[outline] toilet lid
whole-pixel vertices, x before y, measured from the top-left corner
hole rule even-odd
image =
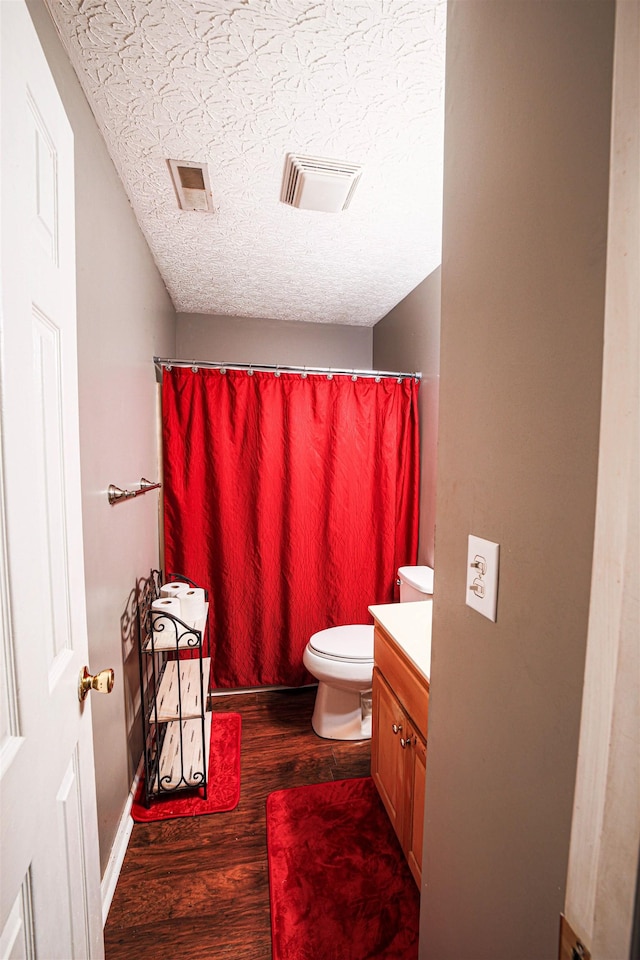
[[[426,566],[406,566],[398,568],[398,575],[402,579],[409,585],[413,587],[417,590],[427,595],[432,595],[434,588],[434,572],[433,568]]]
[[[374,625],[345,625],[325,629],[313,635],[309,642],[310,648],[319,655],[338,660],[360,661],[373,660],[374,636]]]

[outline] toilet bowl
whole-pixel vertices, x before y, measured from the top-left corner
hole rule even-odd
[[[373,625],[352,624],[328,628],[312,635],[304,651],[303,662],[307,670],[319,681],[312,720],[312,727],[320,737],[339,740],[357,740],[371,738],[371,710],[370,693],[372,685],[374,630]]]
[[[312,719],[312,726],[316,734],[324,738],[340,740],[358,740],[371,738],[371,694],[374,660],[374,625],[352,624],[328,628],[313,635],[305,648],[303,662],[307,670],[319,681]],[[433,569],[425,566],[407,566],[399,568],[400,602],[429,600],[433,592]]]

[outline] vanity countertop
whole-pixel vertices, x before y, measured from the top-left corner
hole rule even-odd
[[[431,646],[432,600],[373,605],[368,608],[375,621],[380,624],[428,680],[430,676]]]

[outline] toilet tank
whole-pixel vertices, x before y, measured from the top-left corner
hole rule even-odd
[[[398,568],[398,579],[400,587],[400,602],[413,601],[422,601],[433,598],[434,570],[427,566],[406,566]]]

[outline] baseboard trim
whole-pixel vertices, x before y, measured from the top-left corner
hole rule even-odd
[[[317,681],[306,685],[293,687],[284,685],[276,685],[260,687],[219,689],[216,688],[209,691],[209,697],[214,698],[231,697],[235,695],[246,694],[261,694],[265,693],[292,690],[300,690],[309,687],[317,686]]]
[[[109,858],[101,883],[102,915],[103,929],[106,923],[114,894],[126,853],[134,822],[131,816],[131,809],[140,777],[141,769],[139,769],[135,777],[121,817]]]

